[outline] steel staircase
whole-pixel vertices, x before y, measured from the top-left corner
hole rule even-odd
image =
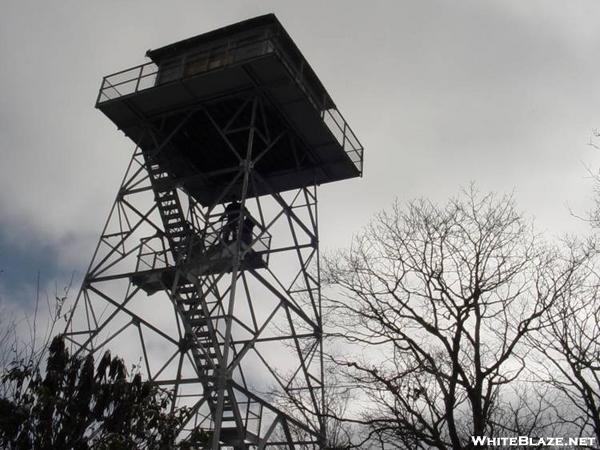
[[[203,278],[185,271],[180,277],[174,290],[171,294],[181,315],[188,343],[203,387],[203,392],[214,421],[217,408],[217,389],[219,364],[222,348],[222,344],[214,327],[215,323],[213,316],[218,308],[215,302],[209,303],[201,293],[196,283],[201,283]],[[177,194],[177,190],[168,172],[156,161],[148,163],[148,172],[164,228],[165,235],[172,251],[176,266],[183,267],[192,247],[193,231],[191,226],[187,221]],[[246,439],[254,440],[251,435],[244,436],[239,433],[237,424],[242,422],[238,405],[235,403],[233,393],[230,388],[225,392],[220,441],[237,449],[247,449]]]
[[[148,163],[148,171],[152,187],[155,195],[156,201],[164,227],[165,234],[173,252],[176,262],[184,258],[187,252],[189,240],[191,236],[191,231],[186,219],[174,185],[169,174],[157,161]]]
[[[202,374],[202,380],[207,402],[214,419],[216,415],[217,403],[217,394],[218,372],[222,346],[214,329],[214,321],[212,316],[217,308],[216,302],[212,303],[206,302],[199,293],[197,286],[190,282],[180,283],[175,294],[180,310],[185,318],[186,330],[189,334],[194,361],[198,368],[198,372]],[[225,392],[222,419],[221,440],[226,444],[239,448],[245,437],[239,434],[236,420],[241,421],[240,413],[236,403],[232,400],[233,394],[229,389]]]

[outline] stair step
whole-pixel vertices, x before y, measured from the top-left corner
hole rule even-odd
[[[151,177],[155,182],[165,180],[170,180],[169,177],[168,173],[165,172],[161,170],[157,170],[159,171],[150,172],[151,176]]]
[[[180,293],[193,293],[197,292],[197,289],[195,285],[182,285],[184,286],[179,286],[178,291]]]
[[[160,207],[161,205],[161,210],[166,211],[180,211],[180,207],[177,203],[175,199],[174,198],[170,200],[159,201]]]
[[[185,221],[182,220],[177,223],[171,223],[166,225],[167,230],[173,232],[181,231],[185,231]]]
[[[186,231],[184,227],[184,223],[186,223],[182,220],[178,220],[177,222],[170,222],[172,223],[167,222],[165,225],[167,231],[175,232],[182,231]]]
[[[165,223],[165,231],[169,232],[176,233],[180,231],[187,231],[184,226],[184,222],[180,220],[177,221],[179,222]]]
[[[176,197],[174,192],[171,190],[163,192],[157,192],[157,199],[159,203],[175,200]]]
[[[164,179],[160,178],[162,179],[155,179],[153,183],[154,187],[155,190],[160,193],[163,192],[167,192],[172,191],[174,190],[174,186],[172,181],[168,179]]]
[[[247,430],[241,432],[235,427],[221,427],[220,439],[225,445],[239,449],[247,450],[257,448],[254,446],[259,445],[260,438],[253,433]]]
[[[166,231],[170,236],[171,238],[176,237],[182,237],[190,234],[188,232],[187,230],[175,231],[171,231],[171,229],[169,227]]]
[[[196,305],[199,301],[199,299],[195,297],[193,298],[180,298],[179,301],[182,305]]]
[[[175,229],[179,228],[180,229],[184,229],[186,223],[184,218],[183,217],[179,217],[177,222],[171,222],[166,225],[169,229]]]
[[[198,364],[198,368],[202,371],[204,372],[204,376],[208,379],[209,383],[211,380],[217,380],[216,379],[214,372],[213,366],[208,365],[204,364]],[[215,387],[216,383],[213,381],[211,387]]]
[[[190,326],[195,327],[205,326],[207,322],[206,319],[202,318],[200,319],[188,319]],[[196,337],[208,337],[208,334],[204,335],[200,333],[196,333]]]
[[[221,439],[226,438],[236,437],[239,433],[239,431],[237,427],[225,427],[221,428]]]
[[[163,210],[163,217],[167,220],[169,220],[173,218],[177,218],[181,217],[180,211],[177,209],[170,209],[166,210]]]
[[[224,408],[223,412],[226,413],[232,413],[233,411],[233,404],[228,396],[224,396]],[[214,402],[215,406],[217,401],[217,396],[216,392],[213,392],[213,395],[210,396],[209,401]],[[232,418],[233,417],[228,414],[226,417],[228,418]]]
[[[187,311],[186,315],[189,321],[190,320],[199,320],[206,321],[206,318],[202,310],[193,310],[191,311]]]

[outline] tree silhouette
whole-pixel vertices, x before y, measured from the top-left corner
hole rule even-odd
[[[15,361],[0,380],[4,387],[5,396],[0,399],[0,445],[7,450],[49,450],[53,449],[76,450],[96,449],[101,450],[162,449],[185,448],[175,446],[175,432],[183,419],[185,409],[171,411],[169,396],[151,383],[143,382],[139,374],[128,376],[123,361],[107,351],[96,365],[92,355],[83,357],[70,354],[62,337],[55,337],[48,348],[48,356],[43,375],[31,362]]]
[[[558,249],[540,243],[531,226],[516,210],[511,198],[482,195],[471,189],[464,197],[453,199],[443,207],[424,200],[380,214],[365,231],[355,238],[349,250],[340,252],[326,259],[324,279],[329,283],[328,304],[336,324],[334,336],[346,354],[336,362],[346,368],[347,384],[355,386],[367,409],[359,413],[356,421],[366,426],[365,438],[397,448],[423,449],[472,448],[471,436],[497,436],[525,426],[514,421],[545,424],[543,405],[531,413],[537,419],[511,414],[510,398],[517,398],[526,374],[527,351],[524,338],[540,327],[545,313],[566,296],[577,279],[574,274],[581,261],[574,255],[562,255]]]

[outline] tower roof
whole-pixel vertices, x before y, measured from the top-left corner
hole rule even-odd
[[[146,56],[157,63],[164,59],[197,47],[246,31],[253,30],[257,28],[270,26],[277,27],[285,33],[281,24],[274,14],[270,13],[248,19],[185,39],[164,46],[156,49],[151,49],[146,52]]]
[[[311,81],[314,90],[319,92],[319,97],[330,107],[336,107],[325,88],[308,62],[273,12],[248,19],[185,39],[156,49],[151,49],[146,52],[146,56],[156,64],[160,64],[178,57],[188,52],[204,48],[211,48],[229,41],[235,41],[241,35],[259,30],[270,30],[278,39],[279,44],[284,48],[286,53],[292,56],[298,66],[302,66],[303,70]]]

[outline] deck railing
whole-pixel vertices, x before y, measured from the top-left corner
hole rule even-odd
[[[170,252],[164,238],[156,236],[152,236],[140,239],[140,245],[136,267],[136,272],[163,269],[172,265],[170,262]]]
[[[140,240],[136,266],[136,272],[158,270],[173,267],[172,254],[169,245],[164,237],[154,235]],[[191,235],[192,239],[191,251],[193,257],[206,257],[210,259],[215,250],[226,247],[227,243],[223,242],[225,221],[219,220],[206,229],[204,233]],[[259,254],[264,264],[268,265],[270,247],[272,237],[257,220],[249,215],[245,217],[252,221],[252,232],[246,237],[242,230],[242,250]],[[234,229],[234,236],[240,231]]]

